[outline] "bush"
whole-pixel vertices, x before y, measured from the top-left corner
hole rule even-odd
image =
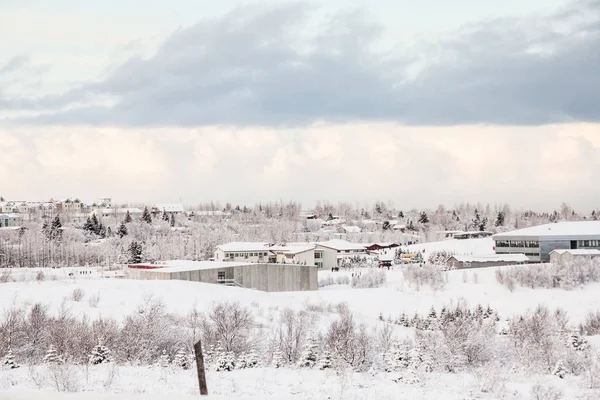
[[[587,314],[585,322],[580,325],[580,332],[588,336],[600,335],[600,310],[595,312],[591,312]]]
[[[443,271],[439,266],[427,265],[422,267],[418,266],[408,266],[403,269],[404,279],[411,285],[415,285],[418,291],[422,285],[429,285],[432,289],[437,290],[443,289],[445,282]]]
[[[529,265],[513,267],[503,270],[496,270],[496,281],[513,291],[515,282],[521,286],[534,289],[539,287],[544,288],[559,288],[571,290],[579,286],[594,282],[600,282],[600,259],[588,259],[580,258],[567,263],[555,264]]]
[[[364,370],[372,362],[373,340],[368,334],[365,325],[356,326],[352,313],[343,307],[341,307],[340,319],[331,323],[327,333],[326,342],[328,348],[332,350],[335,358],[344,364],[358,370]]]
[[[385,270],[381,270],[369,269],[364,273],[358,274],[354,274],[351,281],[351,287],[356,288],[376,288],[382,286],[387,280],[387,276]]]
[[[99,293],[96,293],[88,298],[88,305],[93,308],[97,308],[98,305],[101,299]]]
[[[85,292],[80,288],[75,288],[77,289],[74,289],[71,295],[71,299],[76,302],[77,302],[81,301],[84,296]]]

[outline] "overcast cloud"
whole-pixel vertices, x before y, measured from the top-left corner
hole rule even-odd
[[[298,200],[309,206],[317,200],[360,202],[391,199],[400,208],[425,207],[468,201],[508,202],[518,207],[551,209],[566,201],[586,212],[598,207],[600,163],[600,3],[596,1],[578,1],[549,14],[498,18],[465,25],[460,29],[424,36],[419,40],[389,40],[390,24],[381,24],[364,12],[341,10],[316,17],[317,7],[301,3],[237,7],[224,16],[207,18],[160,38],[158,46],[148,54],[131,57],[145,41],[125,36],[111,57],[95,61],[69,50],[74,58],[41,58],[27,54],[26,47],[0,63],[0,195],[14,199],[42,199],[74,196],[89,200],[111,195],[118,202],[183,201],[188,204],[211,200],[243,204],[276,200]],[[92,80],[80,71],[104,65],[105,71]],[[60,31],[53,31],[59,43],[67,43]],[[91,43],[80,51],[87,54],[95,48]]]

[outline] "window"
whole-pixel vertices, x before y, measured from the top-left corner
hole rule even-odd
[[[225,271],[218,271],[218,275],[217,279],[218,281],[222,281],[225,280]]]
[[[322,253],[320,252],[315,252],[315,259],[321,259],[322,257]]]
[[[318,268],[323,268],[323,263],[321,262],[315,262],[315,266]]]
[[[583,246],[584,247],[590,247],[590,242],[589,240],[585,240]]]

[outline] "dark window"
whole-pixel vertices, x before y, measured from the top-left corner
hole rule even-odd
[[[225,272],[223,271],[219,271],[218,274],[218,281],[220,281],[225,280]]]

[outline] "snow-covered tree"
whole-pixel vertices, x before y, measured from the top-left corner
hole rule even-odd
[[[169,214],[165,211],[167,210],[163,209],[162,220],[165,221],[169,221]]]
[[[159,359],[159,366],[162,368],[166,368],[169,366],[170,362],[170,360],[168,354],[167,355],[166,350],[163,350],[161,355]]]
[[[426,212],[423,211],[420,215],[419,219],[419,223],[423,224],[427,224],[430,221],[428,216]]]
[[[192,365],[191,358],[189,354],[187,354],[183,348],[180,348],[177,352],[173,360],[173,365],[174,365],[179,368],[186,370],[190,369]]]
[[[45,355],[43,359],[43,362],[47,364],[62,364],[63,362],[62,358],[58,355],[56,348],[52,345],[51,344]]]
[[[257,368],[259,365],[259,359],[254,349],[251,349],[246,355],[245,360],[246,364],[246,368]]]
[[[142,262],[143,247],[140,243],[134,240],[131,243],[128,250],[129,250],[129,263],[133,264],[137,264]]]
[[[175,226],[176,222],[175,218],[175,214],[171,214],[170,219],[170,226],[173,227]]]
[[[284,366],[283,357],[281,351],[277,350],[273,353],[273,360],[272,358],[271,366],[275,368],[280,368]]]
[[[110,355],[110,351],[105,345],[99,344],[94,347],[90,356],[90,362],[92,365],[96,365],[104,363],[107,363],[111,361]]]
[[[118,234],[120,238],[122,238],[128,234],[128,230],[125,222],[122,222],[119,226],[118,230]]]
[[[572,350],[579,351],[584,351],[589,350],[590,346],[586,338],[580,334],[577,330],[574,329],[571,333],[570,337],[569,338],[569,346]]]
[[[129,210],[127,210],[124,221],[124,223],[131,223],[133,219],[132,218],[130,213]]]
[[[145,223],[151,224],[152,222],[152,216],[147,207],[145,207],[142,216],[142,221],[147,222]]]
[[[321,355],[318,361],[317,366],[318,369],[323,370],[332,368],[332,357],[330,352],[326,350],[321,354]]]
[[[556,376],[562,379],[567,375],[567,371],[563,364],[561,360],[559,360],[556,364],[552,372],[552,375]]]
[[[4,368],[10,369],[14,369],[19,368],[19,365],[16,363],[12,350],[9,349],[3,360],[3,364]]]
[[[310,368],[314,367],[317,361],[317,352],[318,346],[317,342],[312,334],[307,341],[305,348],[300,357],[298,363],[298,367],[303,368]]]
[[[404,342],[394,342],[388,353],[386,354],[384,358],[386,362],[385,368],[386,372],[396,372],[405,369],[409,366],[409,350],[408,345]]]

